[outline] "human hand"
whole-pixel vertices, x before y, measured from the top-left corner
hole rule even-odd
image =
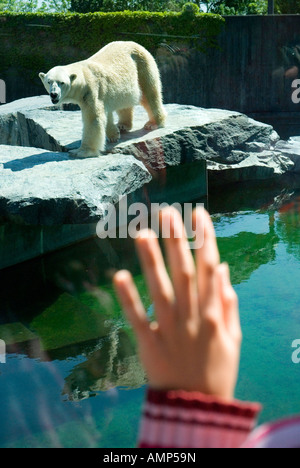
[[[149,324],[144,307],[131,275],[128,271],[119,271],[114,278],[115,288],[128,319],[132,325],[137,337],[140,358],[148,377],[150,386],[159,390],[177,390],[196,391],[228,400],[233,399],[239,365],[241,336],[237,297],[231,285],[228,264],[221,264],[213,225],[207,212],[201,208],[193,212],[193,223],[196,228],[196,242],[204,236],[203,246],[195,251],[195,263],[184,231],[182,219],[178,211],[173,208],[167,208],[161,212],[161,223],[170,223],[170,238],[164,240],[171,278],[168,275],[156,234],[149,230],[141,231],[136,240],[137,249],[155,309],[156,321]],[[178,232],[184,233],[178,238]]]

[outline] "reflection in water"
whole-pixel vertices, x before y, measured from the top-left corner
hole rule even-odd
[[[300,196],[297,196],[290,201],[290,202],[283,205],[279,210],[279,215],[277,223],[277,230],[280,237],[284,242],[286,246],[288,252],[295,256],[296,259],[300,261],[300,228],[299,230],[300,222]]]
[[[276,255],[275,248],[278,243],[279,239],[275,230],[274,217],[272,212],[267,215],[269,221],[268,232],[263,234],[256,234],[252,232],[240,232],[236,235],[229,237],[222,237],[218,239],[218,243],[221,259],[226,260],[230,267],[232,283],[235,285],[249,279],[254,271],[258,269],[262,265],[266,264],[274,260]],[[230,216],[231,222],[234,222],[235,217]],[[253,220],[255,223],[255,216]],[[245,213],[243,216],[247,216]]]
[[[291,95],[292,90],[291,85],[293,81],[299,77],[300,63],[300,49],[299,44],[295,43],[282,46],[280,49],[281,56],[280,59],[281,64],[273,73],[274,82],[277,86],[278,94],[280,96]],[[292,102],[291,98],[288,102]]]
[[[171,78],[169,77],[173,77],[174,83],[179,83],[183,82],[187,79],[189,79],[187,72],[189,68],[189,63],[191,59],[193,51],[185,44],[176,44],[170,45],[162,43],[160,48],[157,51],[156,58],[160,71],[163,81]],[[169,87],[164,87],[164,93],[166,102],[176,102],[168,94],[170,91]],[[175,90],[178,96],[180,100],[181,91],[179,88]]]
[[[5,271],[0,285],[1,307],[0,338],[6,341],[8,354],[7,364],[0,366],[0,417],[3,422],[0,432],[0,446],[82,446],[123,447],[134,446],[146,378],[136,355],[136,345],[132,331],[125,321],[111,283],[111,277],[116,269],[129,267],[133,274],[139,291],[146,307],[153,313],[145,282],[140,271],[132,240],[92,240]],[[270,295],[267,282],[279,273],[279,285],[283,272],[296,279],[300,258],[299,210],[300,196],[286,190],[273,196],[269,191],[265,197],[255,194],[261,202],[260,209],[256,205],[244,211],[234,210],[225,215],[213,215],[222,259],[229,263],[233,282],[240,294],[243,305],[254,305],[249,316],[243,316],[244,336],[252,336],[255,344],[243,358],[239,398],[258,399],[264,396],[260,386],[248,381],[252,369],[264,364],[264,354],[257,354],[266,341],[269,331],[273,341],[277,333],[281,336],[287,322],[287,296],[295,297],[295,287],[292,281],[286,282],[283,297],[277,296],[275,304]],[[294,312],[288,315],[291,322],[288,330],[297,329],[298,315]],[[271,402],[267,400],[276,417],[280,416],[281,406],[276,410],[275,396]],[[285,376],[287,366],[284,360],[274,372]],[[284,377],[271,389],[277,388],[278,395],[285,384]],[[236,189],[233,204],[238,209],[236,199],[243,198]],[[287,345],[298,336],[286,336]],[[297,402],[296,397],[291,394],[289,402]],[[255,196],[248,196],[248,202],[254,203]],[[290,259],[289,254],[294,256],[294,264]],[[289,272],[284,271],[287,261]],[[241,205],[245,209],[246,198]],[[280,323],[282,310],[284,317]],[[257,387],[261,393],[256,395]]]
[[[295,79],[299,76],[300,62],[300,45],[296,43],[294,44],[281,47],[281,50],[283,61],[284,76],[289,79]]]
[[[94,350],[88,353],[85,361],[75,366],[72,370],[70,374],[65,380],[66,382],[63,389],[63,394],[68,396],[69,399],[75,401],[94,396],[95,392],[104,391],[117,387],[138,388],[143,386],[146,382],[145,374],[137,356],[135,347],[129,337],[124,331],[116,327],[111,329],[111,334],[106,338],[99,341]]]

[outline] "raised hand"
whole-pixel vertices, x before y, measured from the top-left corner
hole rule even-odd
[[[179,212],[173,208],[167,208],[161,212],[161,223],[170,223],[170,237],[164,241],[170,276],[168,274],[156,234],[149,230],[141,231],[136,241],[137,250],[154,305],[156,321],[150,323],[131,274],[127,271],[119,271],[114,278],[115,287],[126,315],[137,336],[140,358],[148,377],[150,386],[155,389],[196,391],[228,400],[233,399],[238,371],[240,354],[241,334],[237,298],[230,281],[230,274],[227,264],[221,264],[213,225],[207,212],[200,208],[193,212],[193,223],[196,228],[196,242],[202,245],[195,252],[195,262],[191,252]]]

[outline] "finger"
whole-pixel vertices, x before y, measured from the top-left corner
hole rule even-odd
[[[156,318],[160,325],[164,327],[169,325],[171,319],[173,319],[174,293],[171,281],[167,272],[162,254],[156,234],[150,230],[142,230],[136,239],[136,244],[143,271],[145,275],[150,295],[154,303]]]
[[[241,330],[240,317],[239,312],[238,299],[237,295],[232,286],[230,279],[230,272],[228,264],[224,263],[218,267],[218,279],[220,287],[220,292],[221,300],[223,307],[223,318],[225,326],[230,334],[234,337],[241,339]]]
[[[193,213],[193,228],[196,233],[196,244],[198,239],[204,242],[199,242],[199,244],[203,246],[197,249],[196,250],[197,279],[200,309],[202,309],[208,297],[209,291],[211,289],[215,268],[220,262],[220,258],[213,224],[207,211],[201,208],[197,208]]]
[[[196,269],[190,249],[181,215],[176,209],[171,207],[163,210],[160,215],[160,220],[162,228],[162,232],[169,231],[169,236],[164,239],[165,246],[173,284],[176,301],[176,310],[179,316],[187,318],[188,317],[196,316],[198,307],[197,296]]]
[[[137,335],[139,337],[145,333],[149,330],[149,324],[146,313],[138,292],[131,275],[129,272],[124,270],[125,271],[120,271],[114,275],[113,282],[118,296],[126,316],[128,320],[131,324]]]

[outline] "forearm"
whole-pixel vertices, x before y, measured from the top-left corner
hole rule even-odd
[[[246,440],[256,424],[256,419],[260,409],[260,405],[252,403],[242,403],[238,401],[228,403],[212,397],[195,392],[173,391],[166,392],[148,389],[139,438],[139,447],[162,448],[239,448]]]

